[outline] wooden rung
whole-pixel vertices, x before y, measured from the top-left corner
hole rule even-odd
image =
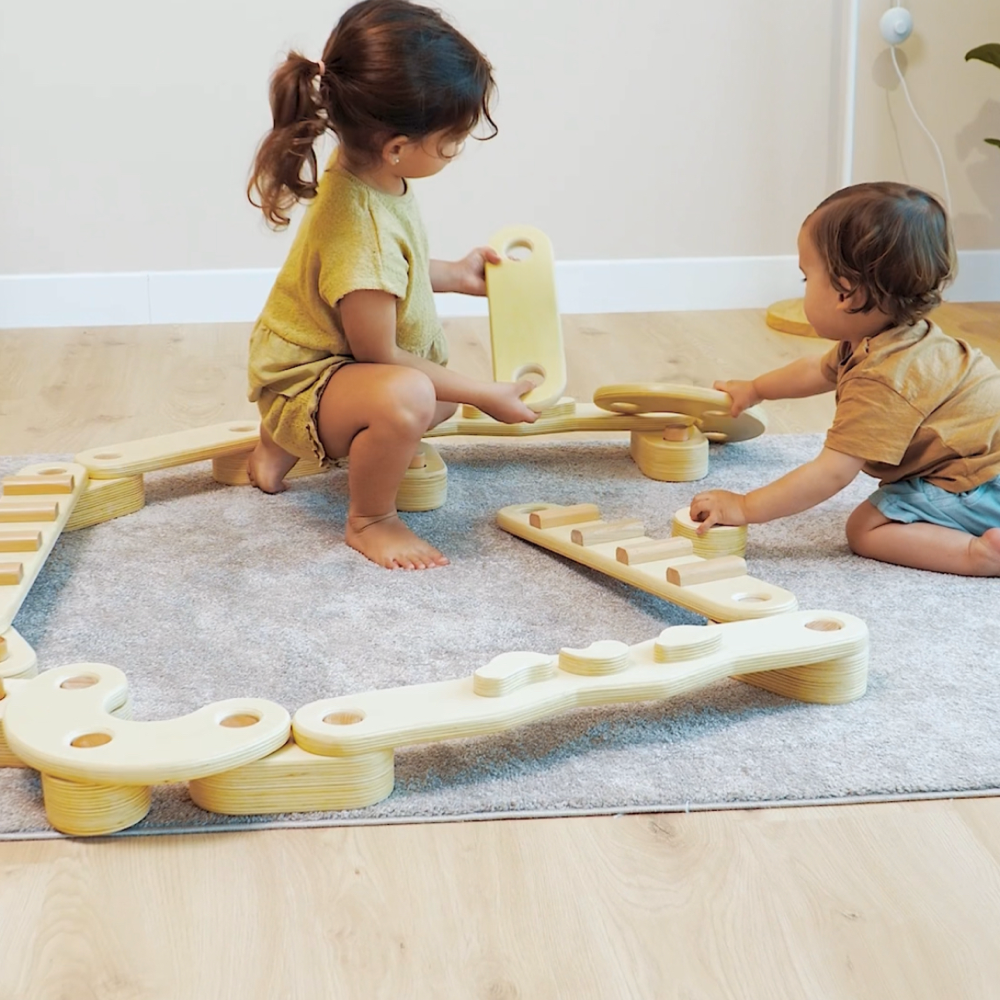
[[[574,505],[550,508],[531,512],[529,516],[529,522],[532,527],[543,529],[597,520],[601,519],[598,506],[591,503],[583,503]]]
[[[8,562],[4,563],[0,563],[0,586],[14,586],[19,585],[23,577],[23,564],[19,562]]]
[[[686,586],[746,575],[746,564],[744,558],[733,556],[726,556],[717,558],[667,567],[667,582],[680,586]]]
[[[5,477],[2,483],[4,496],[63,494],[72,494],[75,484],[75,480],[72,474],[55,474],[51,475],[17,475]]]
[[[616,557],[617,561],[626,565],[637,565],[654,561],[675,558],[693,554],[693,544],[688,538],[673,537],[671,538],[638,542],[618,547],[616,551]]]
[[[8,654],[7,639],[2,635],[0,635],[0,662],[7,658]],[[2,678],[0,678],[0,694],[3,691]]]
[[[411,469],[422,469],[427,467],[427,461],[423,452],[418,452],[410,461],[408,468]]]
[[[54,521],[58,519],[59,513],[59,507],[58,502],[8,500],[0,496],[0,522],[21,522]]]
[[[623,519],[618,521],[601,523],[571,530],[571,542],[580,545],[590,545],[643,536],[645,532],[642,522],[635,519]]]
[[[0,531],[0,552],[33,551],[38,551],[42,543],[42,537],[41,532],[28,530],[22,531],[6,530],[8,531]]]

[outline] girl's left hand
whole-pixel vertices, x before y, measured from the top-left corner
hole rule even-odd
[[[452,264],[453,280],[452,291],[464,294],[482,296],[486,296],[485,269],[485,263],[498,264],[501,260],[500,255],[491,247],[478,247],[473,250],[463,259]]]
[[[700,522],[696,532],[701,535],[715,525],[741,526],[747,524],[747,518],[744,495],[723,490],[711,490],[696,495],[691,502],[689,513],[693,521]]]

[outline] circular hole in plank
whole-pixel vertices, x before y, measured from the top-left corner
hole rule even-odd
[[[520,261],[527,260],[533,253],[533,246],[528,240],[519,239],[511,242],[505,249],[504,256],[513,261]]]
[[[89,688],[99,683],[99,678],[94,675],[79,675],[67,678],[60,683],[59,688],[67,690],[77,690]]]
[[[766,593],[738,593],[732,596],[734,600],[743,603],[762,603],[771,600],[771,595]]]
[[[835,620],[825,619],[819,619],[806,623],[805,627],[817,631],[835,631],[843,628],[843,624]]]
[[[222,718],[219,722],[220,725],[227,728],[244,728],[254,725],[260,721],[260,717],[251,713],[238,713]]]
[[[347,710],[329,714],[323,718],[323,722],[329,725],[349,725],[356,724],[364,720],[365,716],[364,712],[357,710]]]
[[[110,734],[99,732],[82,734],[69,741],[71,746],[79,748],[90,748],[104,745],[111,742],[112,738]]]

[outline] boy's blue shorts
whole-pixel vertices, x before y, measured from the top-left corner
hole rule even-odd
[[[905,523],[926,522],[960,530],[978,537],[991,528],[1000,526],[1000,476],[972,490],[961,493],[951,493],[920,478],[909,479],[883,486],[867,498],[883,515],[893,521]]]

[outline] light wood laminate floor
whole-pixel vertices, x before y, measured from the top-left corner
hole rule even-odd
[[[1000,997],[1000,799],[962,800],[594,818],[413,825],[104,840],[0,842],[0,1000],[142,1000],[378,998],[625,998],[950,1000]],[[244,398],[245,325],[0,332],[0,453],[64,453],[256,413]],[[757,311],[564,318],[572,396],[586,400],[596,386],[621,381],[711,382],[713,378],[755,374],[826,345],[769,331]],[[1000,359],[1000,304],[944,307],[938,321]],[[489,375],[488,329],[484,320],[450,321],[453,366],[472,374]],[[832,413],[829,397],[768,405],[772,432],[822,431]]]

